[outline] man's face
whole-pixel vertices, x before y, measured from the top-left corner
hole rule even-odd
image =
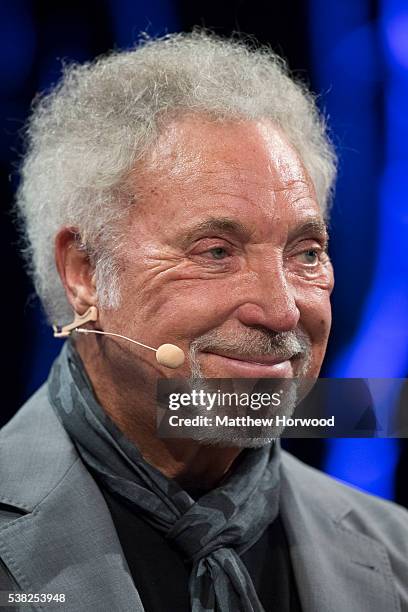
[[[181,347],[205,377],[245,378],[309,376],[317,377],[323,360],[331,323],[330,295],[333,285],[332,268],[326,253],[326,230],[311,182],[298,155],[281,131],[268,122],[216,123],[197,117],[186,117],[168,125],[146,161],[135,169],[135,186],[140,194],[127,224],[120,281],[122,300],[119,310],[101,310],[102,329],[125,334],[151,346],[169,342]],[[149,381],[160,375],[187,376],[191,374],[189,358],[180,370],[172,371],[156,364],[153,353],[122,342],[115,357]]]

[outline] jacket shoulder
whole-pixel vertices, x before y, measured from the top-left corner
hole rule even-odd
[[[408,557],[408,510],[393,502],[378,497],[351,486],[305,464],[283,450],[282,464],[294,486],[300,491],[302,495],[313,499],[313,503],[332,516],[336,523],[345,529],[357,531],[384,543],[389,548],[395,546]]]
[[[0,431],[0,503],[8,510],[13,507],[23,512],[30,512],[58,483],[77,459],[78,455],[73,444],[54,411],[48,399],[46,382],[18,411],[15,415]]]

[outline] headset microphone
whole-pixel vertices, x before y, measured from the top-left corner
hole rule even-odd
[[[64,338],[69,336],[72,332],[89,334],[91,333],[116,337],[124,339],[137,345],[155,352],[157,362],[166,367],[173,369],[180,367],[185,362],[185,355],[182,349],[172,344],[162,344],[156,349],[123,335],[111,332],[106,332],[98,330],[82,329],[81,326],[91,321],[96,321],[98,317],[98,312],[96,306],[92,306],[82,315],[75,314],[74,322],[64,326],[53,325],[54,337],[59,338]]]

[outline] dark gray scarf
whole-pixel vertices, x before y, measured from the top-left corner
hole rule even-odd
[[[83,461],[107,489],[120,497],[179,548],[186,560],[192,564],[189,588],[193,612],[215,611],[226,612],[259,612],[263,610],[250,576],[239,556],[258,540],[262,533],[278,514],[279,492],[279,445],[242,451],[234,470],[221,484],[196,501],[174,481],[169,479],[145,461],[138,450],[115,425],[97,402],[81,361],[72,343],[68,341],[54,364],[49,377],[49,394],[50,400],[69,435],[73,440]]]

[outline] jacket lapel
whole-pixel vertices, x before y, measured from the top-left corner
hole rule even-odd
[[[0,501],[20,510],[0,528],[0,556],[21,590],[37,593],[61,593],[66,595],[65,605],[55,604],[68,612],[88,612],[92,610],[144,611],[124,556],[108,508],[95,482],[78,457],[66,434],[46,400],[44,393],[39,393],[35,401],[23,409],[24,425],[15,420],[9,424],[2,450],[2,471],[15,474],[14,482],[3,480],[5,486],[0,495]]]
[[[343,521],[351,509],[347,500],[338,495],[330,496],[330,490],[317,490],[319,485],[318,479],[308,480],[308,470],[289,455],[283,451],[282,464],[282,480],[281,513],[288,539],[295,576],[303,612],[342,612],[346,610],[355,610],[371,612],[400,611],[400,605],[394,584],[389,560],[385,547],[380,543],[356,530],[351,530]]]

